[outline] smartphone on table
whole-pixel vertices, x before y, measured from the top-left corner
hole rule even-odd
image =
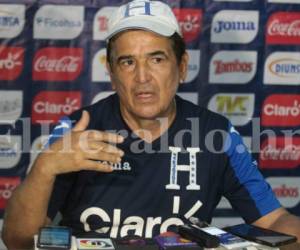
[[[71,249],[71,239],[72,235],[71,228],[59,226],[49,226],[45,227],[41,227],[39,231],[37,243],[37,247],[41,249],[48,249],[55,250],[53,249],[62,250],[67,250]]]
[[[275,247],[284,245],[292,243],[297,241],[297,238],[294,236],[282,233],[277,232],[267,229],[262,228],[249,224],[240,224],[232,226],[231,226],[224,228],[224,230],[240,237],[245,239],[265,245]]]

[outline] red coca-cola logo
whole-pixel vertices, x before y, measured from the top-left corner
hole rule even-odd
[[[272,137],[267,139],[262,143],[260,152],[259,161],[259,167],[264,168],[272,169],[283,168],[289,169],[296,168],[300,163],[300,137]]]
[[[24,48],[18,47],[10,47],[0,46],[0,80],[15,80],[21,73],[23,68],[24,62]]]
[[[4,209],[8,200],[11,196],[13,191],[20,183],[21,182],[20,177],[0,177],[0,209]]]
[[[275,94],[266,98],[263,104],[262,109],[262,113],[261,122],[263,126],[296,126],[300,125],[300,95],[281,95]]]
[[[58,48],[50,47],[48,48],[41,49],[34,55],[33,70],[33,80],[59,81],[72,81],[76,79],[80,74],[82,70],[83,60],[83,48]]]
[[[266,40],[267,44],[300,44],[300,12],[275,12],[269,19],[267,23],[266,36]]]
[[[202,9],[175,8],[173,11],[178,21],[185,40],[186,42],[190,42],[198,38],[202,28],[202,19],[203,13]]]
[[[213,61],[213,63],[215,66],[215,74],[232,73],[237,73],[241,72],[242,73],[248,73],[252,71],[253,67],[253,62],[241,62],[241,61],[237,59],[233,61],[227,61],[217,60]]]
[[[73,112],[81,107],[81,101],[82,97],[81,92],[77,91],[72,92],[66,91],[43,91],[34,97],[32,105],[32,124],[43,123],[57,123],[62,116],[69,115]]]

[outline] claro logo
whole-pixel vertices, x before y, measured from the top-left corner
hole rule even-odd
[[[261,147],[259,159],[259,167],[266,169],[292,169],[298,167],[300,163],[300,137],[270,137],[262,142]]]
[[[262,126],[300,126],[300,95],[281,95],[275,94],[266,98],[263,104],[262,111]]]
[[[198,38],[201,32],[202,26],[202,19],[203,13],[202,9],[192,9],[184,8],[178,9],[176,7],[173,11],[178,21],[185,40],[186,42],[190,42]]]
[[[267,30],[266,39],[267,44],[300,44],[300,12],[279,12],[272,14],[268,21],[266,32]]]
[[[10,47],[0,46],[0,80],[14,80],[19,77],[23,69],[24,61],[24,49],[20,47]]]
[[[32,123],[36,124],[37,123],[56,123],[59,119],[61,117],[65,115],[69,115],[73,112],[81,107],[81,92],[77,91],[76,92],[60,91],[42,91],[34,98],[32,106]]]
[[[33,80],[61,81],[72,81],[76,79],[80,74],[82,70],[83,60],[83,52],[82,48],[59,48],[49,47],[40,50],[35,54],[33,65]]]
[[[20,183],[21,182],[20,177],[0,177],[0,209],[5,209],[7,201],[8,201],[11,196],[13,191]]]

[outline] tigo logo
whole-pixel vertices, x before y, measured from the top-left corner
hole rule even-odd
[[[36,124],[39,123],[56,123],[59,119],[61,117],[65,115],[69,115],[73,112],[81,107],[81,92],[77,91],[72,92],[66,91],[43,91],[34,97],[32,108],[32,123]]]
[[[83,29],[84,23],[84,6],[62,5],[43,5],[37,12],[34,18],[34,31],[33,31],[35,39],[55,39],[66,40],[73,39],[79,36]]]
[[[178,21],[181,28],[182,34],[183,32],[184,39],[186,42],[190,42],[198,38],[201,32],[202,22],[202,17],[203,13],[202,9],[190,9],[182,8],[180,9],[173,9],[173,11]]]
[[[300,85],[300,53],[294,52],[274,52],[268,57],[265,63],[264,68],[264,84],[287,85]]]
[[[112,239],[96,239],[89,238],[85,239],[77,239],[77,242],[78,248],[83,249],[92,249],[90,250],[97,249],[104,249],[111,250],[115,249],[111,240]]]
[[[9,200],[11,196],[13,191],[21,182],[20,177],[0,177],[0,209],[5,209],[7,201]]]
[[[254,94],[234,94],[220,93],[213,96],[211,100],[209,101],[208,108],[213,111],[221,114],[227,117],[231,121],[233,125],[237,126],[241,126],[246,124],[252,119],[254,111]]]
[[[108,20],[112,13],[117,7],[103,7],[97,12],[94,18],[93,29],[93,39],[96,40],[105,40],[105,39],[107,36],[107,30]]]
[[[267,44],[300,44],[300,12],[277,12],[272,15],[269,19],[267,25],[267,29],[266,40]]]
[[[196,79],[200,71],[200,63],[201,51],[199,50],[187,50],[187,52],[189,56],[188,69],[187,76],[185,80],[185,83],[187,83],[191,82]]]
[[[300,163],[300,137],[270,137],[263,141],[261,147],[259,159],[259,167],[267,169],[292,169],[298,167]]]
[[[0,80],[14,80],[19,76],[22,71],[24,62],[24,49],[20,47],[8,47],[0,46]]]
[[[106,68],[106,49],[100,49],[95,55],[93,59],[92,68],[92,81],[95,82],[108,82],[110,81],[110,77],[108,72]]]
[[[21,91],[0,91],[0,123],[13,123],[21,116],[23,108],[23,92]]]
[[[21,136],[9,135],[1,135],[0,138],[0,169],[8,169],[16,166],[20,160],[21,156]]]
[[[292,208],[299,204],[300,200],[300,178],[298,177],[270,177],[266,179],[268,180],[267,181],[271,186],[273,191],[280,202],[285,208]]]
[[[83,60],[83,48],[61,48],[49,47],[41,49],[36,53],[34,57],[33,68],[33,80],[61,81],[72,81],[76,79],[80,74],[82,70]]]
[[[300,126],[300,95],[281,95],[275,94],[266,98],[263,105],[262,110],[262,126]]]
[[[218,51],[212,58],[210,63],[209,78],[209,83],[220,83],[243,84],[247,83],[252,80],[256,72],[257,68],[257,52],[253,51]]]
[[[13,4],[0,4],[0,38],[13,38],[18,36],[22,31],[24,27],[25,23],[25,5]]]
[[[258,31],[259,13],[258,11],[249,11],[227,10],[222,10],[215,14],[212,22],[211,33],[211,42],[216,43],[238,43],[245,44],[249,43],[253,41],[257,35]]]

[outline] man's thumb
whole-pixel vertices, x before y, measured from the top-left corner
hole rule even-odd
[[[88,126],[90,120],[90,116],[88,112],[84,110],[83,110],[80,120],[76,123],[73,129],[73,131],[84,131]]]

